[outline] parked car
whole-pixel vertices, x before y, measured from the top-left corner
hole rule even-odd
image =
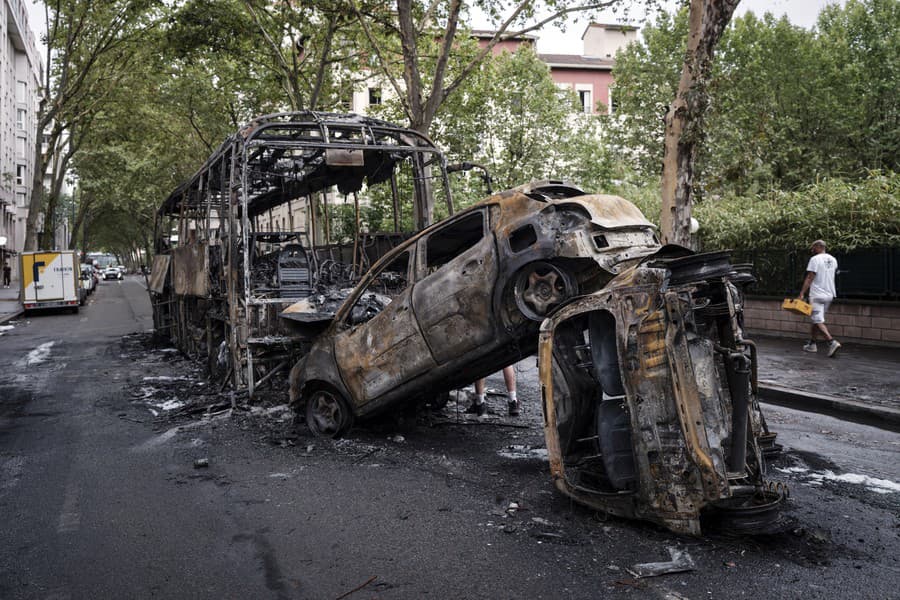
[[[340,436],[348,430],[355,418],[369,416],[400,403],[432,398],[487,375],[536,351],[539,323],[556,308],[577,295],[600,289],[619,273],[660,249],[653,227],[633,204],[617,196],[591,195],[561,182],[541,182],[495,194],[478,204],[428,228],[393,250],[375,264],[341,305],[327,329],[290,371],[291,402],[305,413],[308,426],[317,435]],[[282,316],[291,318],[291,307]]]
[[[80,267],[80,284],[85,293],[85,298],[96,290],[97,281],[94,276],[93,267],[90,265],[82,264]],[[83,298],[80,305],[84,305],[84,299]]]
[[[117,280],[122,280],[123,278],[122,273],[117,266],[110,265],[103,270],[103,276],[104,280],[114,279]]]

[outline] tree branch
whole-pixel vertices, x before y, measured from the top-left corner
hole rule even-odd
[[[408,120],[413,121],[413,115],[409,104],[402,87],[387,67],[387,62],[380,46],[377,42],[369,26],[360,10],[355,0],[350,0],[351,7],[356,15],[359,22],[363,29],[365,35],[378,59],[382,74],[388,79],[401,102],[401,105]]]

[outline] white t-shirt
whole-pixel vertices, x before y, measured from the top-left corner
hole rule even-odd
[[[838,264],[835,258],[828,253],[822,252],[811,257],[805,270],[816,274],[810,286],[809,293],[810,298],[832,299],[836,294],[834,279]]]

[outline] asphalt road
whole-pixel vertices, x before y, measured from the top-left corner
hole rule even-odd
[[[481,420],[457,414],[453,403],[440,416],[388,420],[353,430],[348,441],[323,441],[295,431],[276,394],[266,406],[204,418],[174,417],[208,388],[192,365],[170,350],[148,346],[149,304],[137,277],[121,282],[104,282],[79,315],[44,315],[18,321],[0,339],[0,598],[620,598],[897,598],[900,573],[900,435],[815,415],[771,407],[766,414],[788,451],[771,466],[773,476],[792,485],[785,532],[772,536],[736,539],[721,535],[693,539],[674,535],[655,526],[604,517],[570,502],[552,488],[544,455],[533,358],[519,364],[519,385],[526,412],[516,420],[497,414]],[[670,546],[688,551],[696,565],[695,571],[636,581],[625,569],[635,563],[667,560]],[[207,469],[193,466],[200,457],[210,461]],[[495,413],[502,413],[502,400],[492,399]],[[503,386],[495,375],[488,386]]]

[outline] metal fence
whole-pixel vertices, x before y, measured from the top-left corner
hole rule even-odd
[[[838,297],[847,298],[900,301],[900,248],[872,248],[845,252],[829,252],[839,261],[836,282]],[[808,251],[781,249],[745,251],[733,251],[733,263],[752,263],[757,282],[750,290],[750,294],[786,297],[796,295],[800,289],[810,255]]]

